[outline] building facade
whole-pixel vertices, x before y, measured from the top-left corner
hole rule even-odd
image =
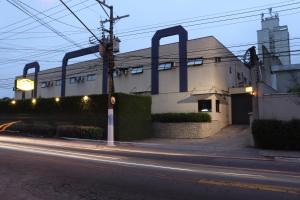
[[[187,83],[188,87],[186,92],[180,92],[180,76],[179,43],[175,43],[159,46],[159,63],[158,68],[159,76],[158,81],[159,93],[152,95],[152,113],[169,113],[208,112],[212,116],[212,120],[220,122],[220,128],[231,123],[231,99],[229,88],[236,88],[248,86],[250,83],[249,69],[232,53],[214,37],[211,36],[187,41]],[[114,85],[115,92],[146,95],[151,95],[151,48],[148,48],[139,50],[115,55]],[[103,65],[101,60],[92,60],[84,62],[78,63],[67,66],[66,83],[66,96],[79,96],[97,94],[102,94]],[[61,67],[51,69],[38,72],[37,98],[51,98],[60,97],[61,91]],[[22,92],[16,90],[15,99],[22,99]],[[25,98],[32,98],[32,94],[26,91]],[[29,74],[27,77],[33,79],[33,74]]]
[[[279,20],[279,16],[276,12],[276,14],[272,13],[272,10],[270,9],[269,17],[265,17],[264,13],[263,15],[262,13],[261,26],[261,30],[257,30],[258,46],[258,51],[260,58],[262,58],[263,52],[263,46],[265,46],[270,53],[274,56],[278,57],[283,65],[287,65],[291,64],[290,51],[289,33],[288,28],[285,24],[285,26],[280,26]]]

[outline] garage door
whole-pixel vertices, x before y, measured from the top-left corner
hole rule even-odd
[[[252,96],[249,94],[236,94],[231,96],[232,98],[232,124],[249,124],[249,112],[252,112]]]

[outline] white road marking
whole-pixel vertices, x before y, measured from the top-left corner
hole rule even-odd
[[[41,148],[31,148],[26,146],[18,145],[5,145],[1,144],[1,148],[20,151],[25,152],[35,153],[39,154],[56,156],[70,158],[83,159],[85,160],[96,161],[104,163],[116,164],[128,166],[138,167],[142,167],[158,169],[177,171],[197,173],[201,173],[213,175],[218,175],[234,177],[238,177],[259,178],[265,178],[265,176],[261,175],[246,174],[240,173],[225,172],[194,169],[175,167],[167,166],[152,164],[147,164],[134,162],[120,161],[119,158],[114,157],[102,156],[98,156],[89,154],[77,153],[65,151],[53,150]]]

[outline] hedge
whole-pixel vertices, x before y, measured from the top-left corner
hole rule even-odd
[[[163,114],[153,114],[152,116],[152,120],[153,122],[170,123],[174,123],[193,122],[211,122],[211,116],[207,113],[165,113]]]
[[[151,110],[151,96],[138,96],[122,94],[115,95],[117,99],[114,112],[115,112],[115,136],[117,140],[128,141],[148,138],[152,137],[152,133]]]
[[[252,127],[252,133],[256,147],[265,149],[286,150],[300,150],[300,120],[283,121],[277,120],[254,120]]]
[[[93,126],[103,128],[105,133],[106,133],[107,125],[107,95],[91,95],[86,103],[82,101],[82,96],[78,96],[61,98],[59,102],[55,102],[54,98],[48,99],[38,98],[35,105],[31,104],[31,100],[17,100],[15,106],[8,100],[0,100],[0,121],[6,122],[15,121],[22,121],[31,124],[35,123],[50,124],[55,125],[53,126],[66,125]],[[116,98],[116,104],[114,109],[115,135],[115,140],[131,140],[142,139],[151,137],[151,96],[145,96],[121,94],[113,94]],[[106,138],[106,134],[103,134],[104,139]]]
[[[13,131],[19,132],[20,135],[41,136],[39,137],[54,137],[56,134],[56,127],[49,125],[51,124],[38,123],[40,124],[32,123],[27,123],[21,122],[23,123],[17,123],[8,128],[8,130]]]
[[[76,138],[87,139],[92,139],[99,140],[103,139],[104,131],[104,129],[98,127],[82,126],[67,125],[57,126],[57,133],[56,131],[57,136],[62,137]]]
[[[64,125],[56,126],[51,124],[37,123],[28,123],[20,122],[22,123],[17,123],[11,126],[8,130],[13,131],[19,132],[18,136],[19,135],[39,136],[42,137],[67,137],[74,138],[89,139],[93,139],[98,140],[103,139],[104,131],[103,129],[98,127],[84,126],[68,125]]]

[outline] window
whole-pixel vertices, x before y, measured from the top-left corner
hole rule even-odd
[[[117,77],[121,76],[121,71],[118,69],[113,69],[113,77]]]
[[[143,66],[141,66],[143,65],[131,68],[131,74],[138,74],[143,73]]]
[[[166,62],[168,63],[163,63],[159,64],[158,70],[168,70],[173,69],[171,68],[175,65],[174,64],[173,62]]]
[[[70,80],[70,84],[75,84],[77,81],[77,77],[71,77]]]
[[[47,82],[42,82],[41,84],[41,88],[46,88],[47,86]]]
[[[61,80],[55,80],[55,86],[61,86]]]
[[[220,63],[221,61],[221,57],[215,57],[215,61],[216,63]]]
[[[241,75],[238,71],[237,75],[237,79],[240,80],[241,80]]]
[[[211,100],[199,100],[198,103],[198,112],[211,112],[212,110]]]
[[[95,81],[96,79],[96,74],[91,74],[87,75],[87,81]]]
[[[190,58],[192,59],[188,59],[188,61],[187,65],[189,66],[193,66],[202,65],[203,63],[203,58]]]
[[[232,74],[232,69],[230,65],[229,69],[229,73]]]
[[[220,112],[220,100],[216,100],[216,112]]]

